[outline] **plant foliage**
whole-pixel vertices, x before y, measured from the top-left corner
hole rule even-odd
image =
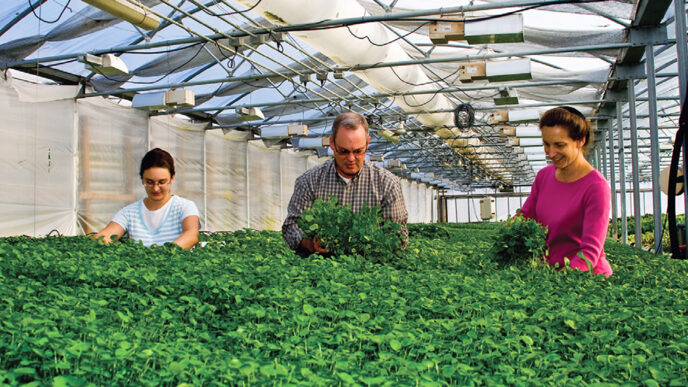
[[[484,259],[493,235],[503,226],[497,222],[464,225],[443,225],[450,235],[445,239],[412,238],[396,264],[378,264],[351,256],[303,259],[287,248],[279,232],[245,230],[211,235],[206,245],[189,250],[163,247],[147,248],[129,241],[104,245],[86,237],[0,238],[0,385],[17,386],[336,386],[551,386],[621,385],[628,386],[688,386],[688,262],[652,254],[608,240],[604,249],[615,273],[609,278],[576,271],[512,266],[498,271],[496,262]]]
[[[368,207],[365,203],[359,212],[354,213],[350,206],[339,205],[336,197],[330,196],[327,200],[316,199],[310,209],[303,211],[297,224],[303,232],[303,237],[309,239],[317,237],[323,247],[330,252],[337,255],[359,255],[373,261],[384,262],[394,258],[403,245],[400,225],[388,219],[383,219],[379,206]]]
[[[410,224],[408,226],[409,237],[412,238],[418,237],[419,238],[437,239],[448,238],[450,234],[446,227],[436,223],[427,224],[421,223],[416,223]]]
[[[507,219],[497,231],[494,237],[493,245],[489,252],[491,257],[499,263],[503,265],[527,265],[531,267],[535,267],[543,261],[546,254],[546,241],[547,229],[534,220],[520,216]]]

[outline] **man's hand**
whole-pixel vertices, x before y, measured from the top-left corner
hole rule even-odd
[[[328,251],[321,246],[317,237],[318,236],[315,236],[311,239],[302,239],[300,245],[304,250],[306,250],[311,253],[317,253],[324,254],[329,253]]]

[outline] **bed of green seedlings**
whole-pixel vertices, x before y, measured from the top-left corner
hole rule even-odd
[[[688,264],[608,241],[606,251],[615,273],[608,279],[585,272],[518,265],[500,265],[488,255],[500,224],[471,224],[467,225],[409,225],[410,241],[401,258],[382,265],[355,255],[301,258],[287,248],[278,232],[241,231],[207,237],[210,242],[191,251],[168,247],[147,248],[129,241],[104,245],[82,237],[0,238],[0,385],[100,386],[105,385],[247,385],[350,385],[373,386],[515,385],[588,385],[600,383],[634,386],[688,386]]]

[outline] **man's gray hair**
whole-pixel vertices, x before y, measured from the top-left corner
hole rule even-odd
[[[369,126],[365,117],[357,112],[350,111],[348,112],[340,113],[335,119],[333,123],[332,130],[332,136],[333,140],[336,139],[336,135],[339,129],[342,128],[352,130],[362,127],[365,129],[366,137],[369,133]]]

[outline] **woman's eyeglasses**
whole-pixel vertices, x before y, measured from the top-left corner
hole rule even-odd
[[[155,182],[153,181],[144,181],[144,185],[151,188],[156,186],[156,185],[161,187],[166,186],[171,182],[168,180],[164,180],[162,181]]]

